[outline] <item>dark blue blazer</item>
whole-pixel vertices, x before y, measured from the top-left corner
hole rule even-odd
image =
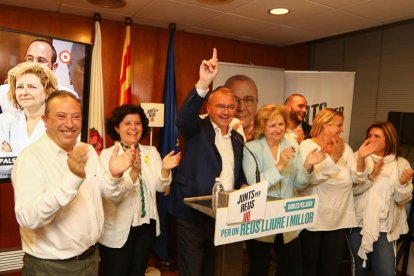
[[[178,112],[176,124],[184,140],[184,153],[172,183],[169,201],[169,212],[177,217],[181,219],[188,219],[201,214],[184,204],[183,199],[189,197],[211,195],[216,176],[219,177],[222,169],[222,162],[221,157],[215,144],[215,132],[209,117],[202,119],[198,115],[205,99],[199,96],[194,87]],[[234,185],[236,190],[244,183],[246,183],[242,168],[243,144],[243,139],[241,135],[235,131],[231,129],[231,138],[234,155]]]

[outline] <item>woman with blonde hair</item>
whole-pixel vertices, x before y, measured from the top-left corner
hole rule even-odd
[[[301,237],[303,257],[303,269],[304,275],[311,276],[338,275],[346,243],[345,238],[346,229],[357,226],[353,201],[353,183],[360,183],[363,177],[362,172],[357,171],[355,156],[351,147],[344,142],[340,135],[343,131],[343,115],[334,109],[326,108],[319,112],[312,121],[311,139],[304,140],[300,145],[300,150],[303,157],[315,148],[324,149],[326,153],[326,159],[315,165],[310,180],[309,186],[302,191],[301,195],[319,195],[319,200],[316,223],[311,227],[301,231]],[[364,144],[358,149],[365,154],[372,152],[374,145]]]
[[[257,161],[260,173],[260,180],[268,180],[268,196],[276,198],[289,198],[294,197],[297,192],[304,189],[307,185],[313,166],[325,158],[325,154],[323,150],[316,151],[316,149],[308,153],[302,163],[302,156],[297,151],[297,144],[291,142],[284,137],[289,113],[286,108],[280,105],[273,104],[269,104],[260,108],[254,118],[254,140],[246,144],[246,147],[251,150],[252,154],[245,148],[243,156],[243,169],[248,183],[252,184],[256,183],[256,168],[255,161],[252,155],[253,154]],[[246,241],[247,249],[249,257],[249,271],[248,275],[267,275],[270,261],[270,252],[273,244],[278,256],[277,268],[279,276],[286,275],[292,276],[297,275],[302,275],[301,264],[301,248],[300,243],[297,238],[300,231],[295,231],[271,236]]]
[[[366,157],[358,151],[357,156],[357,164],[367,177],[363,185],[354,185],[354,199],[356,211],[357,227],[352,228],[348,238],[354,262],[354,275],[359,276],[368,275],[369,267],[373,268],[374,275],[395,275],[395,243],[399,236],[408,232],[407,216],[404,205],[411,200],[413,188],[412,179],[414,172],[408,161],[400,156],[399,142],[396,130],[391,122],[376,122],[369,126],[366,132],[365,144],[378,144],[374,152]]]
[[[46,67],[33,62],[23,62],[8,71],[9,97],[12,103],[18,110],[7,112],[0,114],[0,141],[1,145],[0,152],[0,156],[11,156],[15,157],[28,145],[34,142],[44,134],[45,130],[45,126],[42,120],[42,115],[44,115],[46,97],[57,89],[57,81],[52,71]]]

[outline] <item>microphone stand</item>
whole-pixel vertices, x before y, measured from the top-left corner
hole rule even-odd
[[[241,143],[242,143],[244,148],[246,148],[249,153],[250,153],[253,158],[255,162],[256,167],[255,174],[256,179],[256,183],[259,183],[260,181],[260,173],[258,163],[256,158],[252,151],[247,147],[243,141],[242,142],[238,136],[235,136],[236,140],[237,140]]]

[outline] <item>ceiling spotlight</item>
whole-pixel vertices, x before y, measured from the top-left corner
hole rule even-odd
[[[88,0],[88,2],[92,3],[92,4],[100,7],[109,8],[120,8],[126,6],[126,4],[125,0]]]
[[[269,10],[269,13],[273,15],[284,15],[290,12],[288,9],[284,8],[277,8]]]

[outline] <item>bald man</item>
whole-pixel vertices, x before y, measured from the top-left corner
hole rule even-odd
[[[231,77],[225,82],[225,86],[230,89],[235,99],[236,105],[235,115],[234,116],[240,120],[242,124],[244,133],[247,141],[250,141],[254,139],[253,134],[253,129],[254,117],[256,113],[257,109],[258,101],[258,92],[257,87],[255,83],[250,77],[243,75],[238,74]]]
[[[35,62],[52,70],[52,71],[56,71],[58,66],[57,59],[57,55],[56,51],[54,47],[49,41],[41,39],[36,39],[31,42],[28,46],[25,57],[25,61]],[[11,111],[16,109],[12,104],[8,97],[9,89],[9,84],[4,84],[0,86],[0,107],[3,112]],[[61,85],[58,85],[58,90],[63,90],[68,91],[72,93],[78,97],[77,93],[71,89]]]
[[[213,91],[208,98],[207,106],[208,116],[202,119],[198,115],[205,100],[211,83],[217,74],[218,62],[216,49],[214,49],[212,59],[202,61],[199,72],[199,80],[187,97],[177,115],[177,125],[184,139],[184,153],[182,160],[172,184],[169,205],[169,212],[177,217],[177,226],[179,269],[180,276],[192,275],[197,276],[206,275],[214,275],[214,228],[215,224],[212,218],[197,211],[184,204],[183,199],[189,197],[211,195],[216,176],[220,177],[226,191],[241,187],[245,180],[242,168],[243,137],[229,126],[235,112],[236,105],[231,91],[225,87],[220,87]]]

